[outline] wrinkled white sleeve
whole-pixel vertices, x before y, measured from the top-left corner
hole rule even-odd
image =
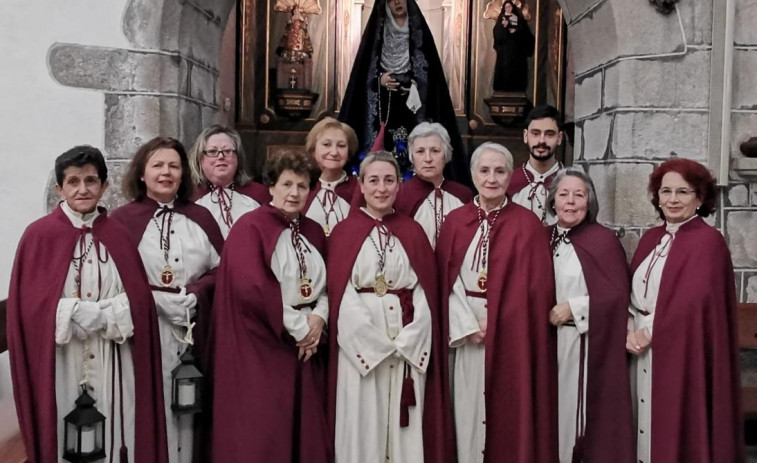
[[[398,355],[420,372],[425,374],[428,364],[432,341],[432,323],[430,309],[424,291],[419,284],[413,289],[413,295],[414,317],[412,322],[402,328],[394,341]]]
[[[394,342],[389,339],[384,328],[373,324],[367,309],[356,291],[348,281],[341,303],[338,320],[338,334],[337,339],[340,348],[361,375],[365,376],[369,373],[384,360],[393,354],[396,350]]]
[[[479,323],[468,302],[465,292],[465,288],[461,278],[458,277],[453,287],[449,302],[449,346],[453,348],[459,347],[465,344],[467,336],[477,333],[481,330]]]
[[[567,299],[577,331],[581,334],[586,333],[589,328],[589,296],[581,296]]]
[[[307,315],[301,311],[294,309],[291,305],[283,304],[283,324],[285,328],[294,339],[298,342],[305,338],[305,336],[309,333],[310,328],[307,322]]]
[[[653,335],[653,331],[654,313],[647,315],[639,315],[637,319],[638,320],[637,325],[637,330],[643,330],[648,339],[651,340]]]
[[[134,329],[130,308],[130,303],[125,291],[112,298],[99,300],[99,305],[105,320],[105,328],[102,337],[120,344],[124,342],[133,335]]]
[[[316,306],[312,312],[315,315],[317,315],[324,320],[324,322],[328,323],[328,316],[329,312],[328,305],[328,296],[324,291],[319,297],[317,301]]]
[[[64,345],[69,343],[73,335],[78,339],[86,339],[87,333],[76,323],[72,319],[74,311],[78,308],[79,298],[60,298],[56,311],[56,321],[55,342],[59,345]]]

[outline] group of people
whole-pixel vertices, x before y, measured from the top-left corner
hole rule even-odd
[[[202,132],[188,153],[176,139],[157,137],[137,151],[122,181],[123,194],[132,202],[109,213],[97,205],[108,185],[106,162],[97,148],[78,145],[55,159],[56,182],[62,201],[52,213],[29,226],[19,245],[8,300],[8,339],[19,422],[30,462],[61,461],[68,446],[64,419],[86,393],[107,422],[101,447],[108,461],[165,462],[523,462],[743,462],[733,274],[729,251],[721,234],[702,219],[715,211],[716,185],[706,167],[680,157],[663,162],[651,173],[648,193],[664,224],[644,233],[630,265],[615,233],[597,223],[598,199],[591,179],[581,168],[560,166],[554,155],[562,140],[562,119],[553,107],[537,107],[531,112],[523,135],[531,157],[516,169],[507,147],[485,142],[470,155],[470,172],[477,194],[442,174],[453,153],[448,131],[438,123],[420,122],[407,138],[415,176],[404,183],[394,155],[374,150],[362,160],[357,178],[344,171],[359,146],[349,125],[327,117],[313,126],[303,149],[267,159],[261,184],[249,179],[240,137],[234,130],[215,125]],[[177,413],[174,373],[189,349],[204,377],[200,414]]]

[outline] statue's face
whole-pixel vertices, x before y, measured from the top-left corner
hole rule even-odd
[[[513,6],[513,4],[508,2],[504,4],[505,13],[508,14],[512,14]]]
[[[406,0],[388,0],[388,4],[391,12],[395,19],[401,19],[407,16],[407,5]]]

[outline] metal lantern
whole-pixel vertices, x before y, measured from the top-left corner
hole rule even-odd
[[[180,358],[181,363],[172,371],[172,402],[171,407],[174,412],[180,414],[193,413],[197,413],[201,411],[202,384],[203,376],[196,366],[195,360],[189,347]]]
[[[87,393],[86,386],[82,386],[82,393],[75,402],[76,408],[64,417],[64,451],[63,458],[71,463],[90,462],[105,458],[106,454],[104,447],[105,416],[100,413],[94,406],[96,401]]]

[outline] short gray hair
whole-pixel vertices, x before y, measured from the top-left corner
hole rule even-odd
[[[409,151],[412,157],[414,141],[415,143],[416,138],[423,138],[431,136],[438,136],[442,143],[442,149],[445,159],[445,163],[449,163],[452,158],[452,153],[453,149],[451,143],[449,134],[445,127],[438,123],[421,122],[413,129],[408,137],[408,145]]]
[[[470,165],[470,171],[473,172],[477,165],[479,158],[483,152],[488,150],[496,152],[504,156],[506,160],[506,167],[509,172],[513,172],[513,157],[510,151],[502,145],[494,142],[485,142],[475,149],[471,156]]]
[[[586,188],[588,196],[587,215],[585,220],[589,223],[596,222],[599,210],[598,202],[593,182],[589,176],[581,167],[571,166],[562,169],[558,171],[549,189],[547,200],[547,207],[553,214],[557,214],[554,207],[555,196],[560,182],[566,177],[570,176],[578,178],[582,180]]]

